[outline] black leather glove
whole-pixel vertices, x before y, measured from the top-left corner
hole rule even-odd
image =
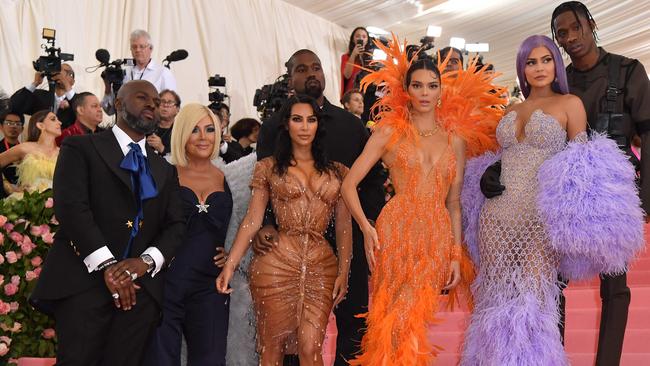
[[[500,182],[501,168],[501,162],[500,160],[488,167],[481,177],[480,183],[480,187],[481,191],[486,198],[492,198],[501,195],[505,188]]]

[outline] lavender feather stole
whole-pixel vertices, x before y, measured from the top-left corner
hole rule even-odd
[[[626,269],[626,265],[644,245],[643,221],[644,217],[634,180],[635,171],[625,154],[619,149],[614,141],[596,133],[588,143],[570,142],[566,148],[543,163],[538,172],[538,207],[552,246],[562,257],[559,271],[569,279],[585,279],[600,273],[623,273]]]
[[[480,156],[470,159],[466,162],[463,187],[461,194],[462,218],[462,223],[464,239],[464,243],[475,266],[479,267],[479,240],[478,238],[480,213],[486,198],[480,190],[480,180],[483,174],[489,166],[501,159],[501,150],[496,153],[492,152],[487,152]]]

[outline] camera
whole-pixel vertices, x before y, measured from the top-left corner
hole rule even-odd
[[[133,59],[118,59],[110,62],[110,53],[105,49],[98,49],[95,53],[95,57],[100,63],[99,67],[106,66],[105,70],[101,73],[101,77],[109,83],[111,84],[113,92],[116,96],[123,83],[125,72],[121,65],[134,66],[134,62]]]
[[[42,37],[47,43],[41,46],[46,51],[46,56],[40,56],[37,60],[33,61],[33,66],[35,70],[43,74],[44,76],[49,78],[55,74],[60,72],[62,61],[70,61],[74,60],[74,54],[62,53],[60,48],[55,48],[55,39],[56,29],[42,28]]]
[[[274,112],[280,109],[288,97],[289,91],[289,74],[284,74],[279,77],[276,80],[273,84],[264,85],[255,92],[253,103],[260,115],[260,119],[264,121],[270,118]]]
[[[218,89],[221,87],[226,88],[226,78],[217,74],[208,78],[208,86],[211,88],[217,88],[208,94],[208,98],[211,103],[207,106],[213,110],[219,110],[221,107],[225,99],[230,97],[228,95]]]
[[[363,40],[361,39],[357,39],[355,43],[358,45],[363,45]]]

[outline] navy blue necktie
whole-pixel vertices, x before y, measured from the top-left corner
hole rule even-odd
[[[156,197],[157,193],[155,182],[149,171],[149,166],[147,160],[143,154],[139,145],[135,143],[129,143],[130,150],[121,162],[120,167],[130,172],[133,190],[136,200],[137,214],[134,220],[129,241],[122,257],[128,259],[134,239],[137,235],[143,218],[143,204],[145,200]]]

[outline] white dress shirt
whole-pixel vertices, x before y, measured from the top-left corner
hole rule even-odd
[[[137,66],[129,67],[131,66],[125,68],[125,75],[123,81],[124,84],[132,80],[146,80],[152,83],[159,93],[164,90],[167,89],[175,91],[177,86],[175,78],[169,69],[157,63],[153,59],[142,69]],[[104,95],[101,103],[102,107],[107,114],[112,115],[115,113],[114,104],[114,95],[112,93]]]
[[[92,253],[85,258],[84,261],[89,273],[94,271],[104,262],[115,257],[107,246],[103,246]],[[128,145],[134,141],[122,130],[117,125],[113,125],[112,130],[124,155],[126,155],[131,149]],[[164,257],[158,248],[151,246],[146,249],[141,255],[147,254],[151,256],[155,263],[155,267],[151,274],[152,277],[160,271],[164,263]],[[147,157],[146,146],[146,140],[144,138],[137,142],[140,147],[144,156]]]

